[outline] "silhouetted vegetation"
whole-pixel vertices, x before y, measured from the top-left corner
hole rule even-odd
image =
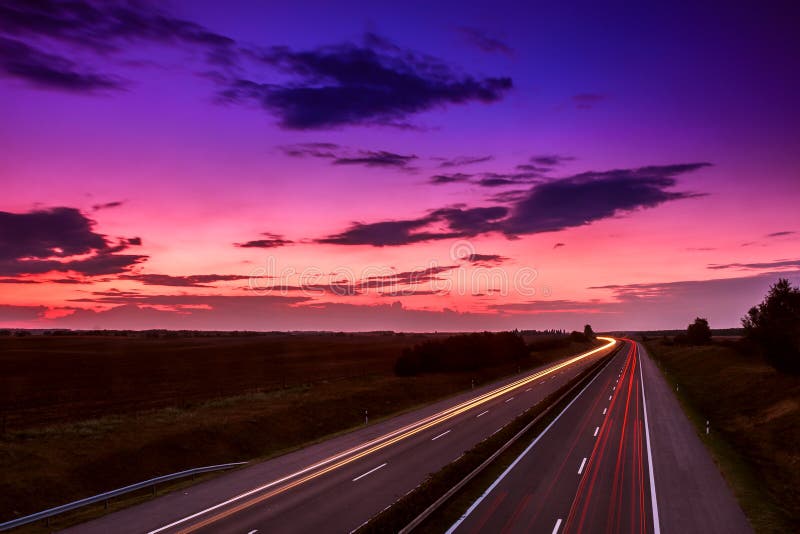
[[[692,345],[702,345],[710,343],[712,335],[708,321],[704,318],[697,317],[693,323],[688,326],[686,333],[686,341]]]
[[[569,340],[575,342],[585,342],[589,341],[594,338],[588,338],[584,332],[576,331],[572,331],[569,335]]]
[[[779,279],[777,283],[772,286],[762,303],[750,309],[742,321],[747,339],[755,343],[760,349],[768,360],[776,369],[800,374],[800,290],[792,286],[787,279]]]
[[[587,341],[593,340],[597,337],[593,330],[591,326],[592,325],[586,324],[584,328],[584,333],[583,331],[584,336]]]
[[[523,360],[529,355],[529,349],[518,332],[504,332],[496,333],[484,332],[449,337],[441,340],[430,340],[404,349],[395,366],[395,373],[400,376],[410,376],[424,373],[462,371],[470,371]]]

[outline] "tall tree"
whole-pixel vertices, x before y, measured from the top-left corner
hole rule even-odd
[[[711,331],[707,319],[697,317],[693,323],[688,326],[687,331],[687,339],[690,344],[695,345],[700,345],[709,343],[711,340]]]
[[[758,345],[772,364],[778,369],[796,373],[800,372],[800,290],[792,286],[787,279],[780,279],[770,289],[762,303],[750,309],[742,321],[747,337]]]

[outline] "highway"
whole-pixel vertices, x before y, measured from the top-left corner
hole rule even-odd
[[[413,489],[429,474],[442,468],[474,445],[498,430],[522,412],[555,391],[611,349],[617,341],[602,337],[605,343],[602,347],[493,385],[484,387],[403,415],[219,477],[192,487],[184,492],[176,492],[75,527],[74,532],[158,533],[163,532],[350,532]]]
[[[587,532],[626,533],[695,532],[744,533],[752,531],[731,493],[660,374],[639,344],[627,341],[626,345],[611,361],[559,415],[555,421],[532,442],[450,528],[448,532],[466,533],[487,532],[523,532],[564,533]]]

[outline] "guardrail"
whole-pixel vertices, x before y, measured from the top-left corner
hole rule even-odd
[[[590,368],[563,393],[531,421],[473,470],[430,505],[397,533],[400,534],[409,534],[414,530],[471,481],[483,471],[532,428],[546,417],[550,416],[551,412],[565,400],[571,396],[593,376],[603,368],[624,346],[624,342],[620,342],[605,356]]]
[[[0,532],[41,520],[47,520],[49,525],[49,518],[57,515],[89,505],[103,502],[107,506],[109,499],[145,488],[152,487],[155,495],[155,488],[157,484],[204,473],[230,469],[246,464],[248,462],[237,462],[190,469],[157,477],[90,497],[52,508],[26,516],[9,521],[0,524]]]

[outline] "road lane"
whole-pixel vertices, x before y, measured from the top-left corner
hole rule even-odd
[[[538,439],[533,447],[527,449],[451,530],[458,532],[653,532],[649,500],[644,488],[649,487],[642,451],[644,447],[640,381],[635,347],[629,342]]]
[[[564,533],[585,532],[688,533],[749,534],[752,530],[733,495],[663,377],[640,344],[628,341],[625,347],[528,452],[519,458],[512,466],[450,530],[457,532],[543,532]]]
[[[412,489],[428,474],[441,468],[482,439],[493,433],[521,412],[555,391],[573,376],[596,360],[605,349],[578,359],[572,358],[541,371],[523,375],[522,379],[505,382],[501,388],[483,388],[379,424],[240,471],[228,474],[188,490],[188,495],[170,495],[80,526],[79,532],[178,532],[186,529],[207,528],[209,532],[246,532],[253,530],[307,531],[311,529],[340,530],[352,529]],[[369,476],[354,483],[352,479],[382,463],[387,465]],[[451,432],[437,440],[431,440],[449,428]],[[503,402],[511,396],[515,397],[515,402]]]
[[[694,427],[685,415],[671,387],[648,355],[645,348],[639,343],[643,378],[647,394],[647,409],[653,458],[652,466],[656,483],[658,508],[663,533],[749,534],[753,531],[732,492],[698,435]]]

